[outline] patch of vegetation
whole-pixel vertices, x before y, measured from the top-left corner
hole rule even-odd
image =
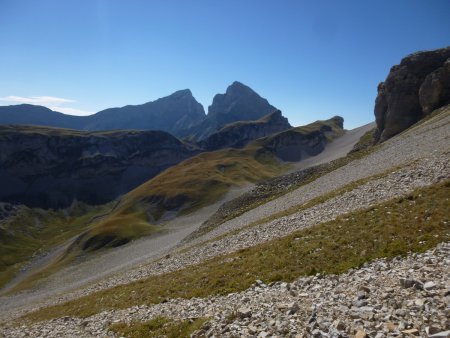
[[[228,190],[232,186],[238,186],[250,182],[254,182],[274,176],[282,172],[286,167],[278,163],[269,153],[255,149],[227,149],[218,151],[202,153],[179,164],[169,169],[125,195],[120,204],[118,210],[132,209],[138,203],[155,201],[162,204],[167,209],[176,209],[182,207],[185,212],[194,210],[219,200]]]
[[[281,164],[267,151],[257,148],[247,148],[245,149],[228,149],[203,153],[182,162],[164,171],[157,176],[124,195],[113,212],[91,226],[86,232],[82,234],[70,249],[74,251],[96,250],[107,247],[112,247],[127,243],[135,238],[165,230],[162,225],[154,225],[168,210],[180,214],[189,213],[220,200],[232,186],[237,186],[275,176],[286,170],[287,165]]]
[[[43,254],[48,250],[63,243],[87,229],[92,220],[97,216],[101,216],[111,209],[111,204],[96,207],[92,207],[81,203],[75,203],[71,208],[59,211],[38,209],[21,206],[16,215],[0,223],[0,288],[12,279],[23,266],[33,257]]]
[[[207,318],[200,318],[181,320],[175,320],[163,317],[157,317],[145,322],[132,322],[131,324],[121,323],[115,324],[110,327],[118,336],[129,338],[150,338],[154,337],[181,338],[185,338],[190,337],[191,334],[202,327],[202,325],[206,322]]]
[[[365,133],[360,139],[354,146],[350,153],[358,152],[359,151],[364,150],[373,146],[374,144],[374,136],[376,129],[377,128],[373,128]]]
[[[450,240],[450,221],[448,213],[450,205],[450,180],[428,187],[419,189],[404,197],[393,199],[366,209],[346,214],[332,221],[301,230],[287,236],[229,254],[213,258],[203,263],[166,274],[154,276],[124,285],[104,290],[58,305],[42,309],[27,315],[25,319],[34,321],[60,317],[64,315],[86,317],[107,309],[126,308],[134,305],[159,303],[169,298],[181,298],[204,297],[211,295],[221,295],[244,290],[253,284],[256,279],[261,279],[267,283],[280,280],[291,281],[301,276],[317,273],[336,274],[361,266],[366,262],[383,257],[390,258],[410,252],[424,252],[442,242]]]

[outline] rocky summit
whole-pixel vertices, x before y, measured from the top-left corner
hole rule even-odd
[[[196,101],[189,89],[178,91],[166,97],[140,105],[130,105],[123,107],[106,109],[86,118],[86,123],[83,130],[95,130],[128,129],[147,130],[159,130],[166,131],[174,135],[177,135],[184,130],[200,123],[205,117],[205,113],[202,105]]]
[[[406,129],[436,109],[450,103],[450,46],[442,49],[432,51],[418,52],[410,55],[401,60],[400,64],[392,67],[385,81],[379,84],[375,107],[375,115],[377,126],[375,140],[382,142]]]
[[[190,138],[196,140],[202,140],[228,124],[239,121],[248,121],[257,120],[277,110],[276,108],[269,104],[267,100],[263,98],[249,87],[237,81],[235,81],[229,86],[224,94],[218,94],[214,96],[212,104],[208,108],[208,113],[206,119],[199,125],[185,132],[186,135],[190,135]]]

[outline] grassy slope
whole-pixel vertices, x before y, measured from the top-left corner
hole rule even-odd
[[[126,194],[115,211],[99,224],[95,225],[82,242],[93,241],[93,247],[101,246],[105,241],[105,237],[115,236],[116,238],[107,244],[125,242],[143,234],[148,234],[159,229],[152,224],[160,218],[168,211],[188,213],[220,200],[232,186],[238,186],[251,182],[255,182],[279,175],[288,168],[287,164],[280,163],[266,145],[272,140],[272,135],[253,142],[242,149],[226,149],[203,153],[196,156],[168,169],[157,176]],[[333,135],[337,136],[343,133],[337,118],[324,121],[318,121],[302,127],[293,128],[290,132],[300,133],[305,135],[320,130],[325,127],[331,128]],[[127,231],[121,231],[122,224],[126,224]],[[282,137],[284,132],[280,132],[273,137]]]
[[[145,322],[133,322],[129,324],[123,323],[119,323],[111,325],[111,330],[112,330],[122,337],[133,338],[159,337],[174,338],[188,338],[195,331],[201,328],[203,324],[207,321],[207,318],[199,318],[191,320],[174,320],[163,317],[157,317]]]
[[[17,215],[0,224],[0,287],[6,284],[32,256],[41,254],[53,247],[61,244],[88,228],[91,219],[96,216],[101,215],[110,210],[111,206],[110,204],[98,207],[90,207],[79,203],[77,206],[65,211],[59,211],[36,209],[32,209],[22,206]]]
[[[349,213],[329,222],[298,231],[288,236],[265,243],[230,254],[216,257],[200,264],[162,275],[156,276],[108,289],[58,305],[39,310],[26,316],[29,320],[43,320],[68,315],[85,317],[110,308],[124,308],[135,305],[157,303],[169,298],[184,297],[182,298],[203,297],[214,294],[225,294],[246,289],[258,278],[266,282],[282,280],[290,281],[302,275],[314,274],[318,272],[330,274],[343,272],[351,268],[359,267],[366,262],[381,257],[388,258],[413,252],[423,252],[441,242],[450,240],[450,231],[448,210],[450,206],[450,180],[427,188],[421,188],[403,198],[397,198],[361,211]]]
[[[98,221],[86,224],[95,214],[104,212],[103,206],[91,211],[74,213],[69,217],[64,216],[63,212],[46,212],[36,209],[26,209],[20,217],[14,219],[8,227],[14,230],[4,239],[2,257],[0,261],[0,286],[9,281],[35,252],[42,252],[60,244],[78,234],[80,238],[69,249],[65,257],[71,259],[84,251],[120,245],[140,236],[149,235],[161,230],[161,227],[154,224],[166,211],[172,209],[186,214],[216,201],[223,197],[230,187],[258,181],[278,175],[287,169],[287,165],[281,163],[261,144],[255,143],[243,149],[228,149],[200,154],[169,169],[125,195],[113,212]],[[91,134],[67,129],[22,126],[23,132],[32,133],[87,136]],[[62,260],[52,263],[37,274],[25,281],[24,285],[28,286],[32,279],[45,276],[62,265]],[[305,132],[316,130],[328,122],[320,121],[308,126],[296,128]],[[121,132],[95,132],[96,135],[120,133]],[[42,227],[35,227],[37,221]],[[24,226],[26,231],[19,231]]]
[[[163,229],[153,224],[152,220],[158,220],[167,210],[172,210],[182,213],[192,212],[202,207],[216,202],[226,194],[230,187],[260,180],[280,174],[287,167],[277,162],[270,154],[254,149],[246,148],[242,150],[229,149],[205,153],[196,156],[168,169],[151,180],[141,185],[125,195],[121,200],[117,208],[109,215],[89,229],[80,243],[81,246],[96,249],[104,245],[108,238],[112,239],[106,245],[111,246],[125,242],[137,237],[150,234]]]

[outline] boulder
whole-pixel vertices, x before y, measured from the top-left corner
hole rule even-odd
[[[435,109],[450,103],[449,96],[449,85],[450,81],[449,70],[450,46],[437,50],[414,53],[401,60],[400,64],[392,67],[385,81],[378,86],[378,94],[375,103],[374,111],[377,125],[377,130],[375,134],[375,142],[382,142],[406,129],[421,119]]]

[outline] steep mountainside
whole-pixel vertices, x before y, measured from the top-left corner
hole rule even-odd
[[[208,109],[208,115],[206,116],[202,105],[196,101],[189,89],[178,91],[168,96],[140,105],[130,105],[119,108],[110,108],[88,116],[72,116],[56,112],[41,106],[28,105],[0,106],[0,124],[19,124],[47,126],[89,131],[119,130],[124,129],[147,130],[160,130],[168,132],[178,137],[186,138],[197,141],[203,139],[230,123],[241,121],[252,121],[257,120],[277,110],[266,101],[250,88],[239,82],[235,82],[227,88],[226,94],[218,94],[214,97],[212,105]]]
[[[120,108],[112,108],[104,110],[86,118],[86,123],[83,130],[95,130],[128,129],[147,130],[161,130],[169,132],[174,135],[178,135],[182,131],[196,125],[205,119],[205,113],[202,105],[196,101],[189,89],[178,91],[166,97],[140,105],[131,105]]]
[[[208,108],[208,113],[206,119],[196,127],[186,130],[182,135],[198,141],[207,137],[228,124],[239,121],[248,121],[257,120],[278,109],[270,105],[268,101],[260,96],[248,86],[236,81],[231,84],[227,89],[225,94],[217,94],[214,98],[212,103]]]
[[[384,141],[406,129],[434,110],[450,103],[450,47],[432,51],[418,52],[410,55],[401,60],[400,64],[392,67],[386,81],[379,84],[375,107],[375,113],[377,128],[375,135],[375,141]]]
[[[299,161],[308,157],[316,155],[322,152],[328,142],[334,138],[343,134],[343,117],[336,116],[331,119],[323,121],[317,121],[311,124],[305,126],[293,128],[267,137],[255,142],[262,144],[265,148],[270,150],[275,156],[284,161]]]
[[[282,116],[281,111],[278,110],[256,121],[242,121],[229,124],[214,133],[199,143],[202,148],[208,150],[215,150],[230,147],[238,148],[244,146],[249,142],[256,139],[289,129],[291,128],[291,126],[286,118]]]
[[[24,126],[20,127],[0,126],[0,200],[47,208],[67,207],[76,199],[93,205],[107,202],[128,191],[159,173],[163,170],[197,153],[169,134],[161,131],[140,132],[136,131],[96,132],[89,133],[70,130]]]
[[[184,130],[200,123],[205,119],[205,113],[202,105],[195,100],[190,90],[187,89],[178,91],[166,97],[140,105],[130,105],[119,108],[110,108],[89,116],[72,116],[56,112],[44,107],[31,105],[0,106],[0,124],[22,124],[48,126],[90,131],[97,131],[117,129],[158,130],[166,131],[171,133],[177,135]]]

